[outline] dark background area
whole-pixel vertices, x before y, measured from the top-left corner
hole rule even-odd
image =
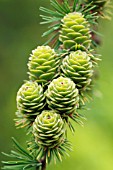
[[[28,79],[27,72],[27,65],[28,59],[32,49],[36,48],[37,45],[43,44],[45,39],[40,37],[43,32],[47,27],[38,23],[41,21],[39,9],[40,6],[49,6],[49,0],[0,0],[0,116],[0,133],[1,135],[0,140],[0,160],[4,160],[6,159],[1,153],[3,151],[9,153],[12,148],[12,144],[11,137],[13,136],[24,146],[26,145],[25,142],[28,137],[25,136],[25,130],[16,130],[14,123],[15,114],[16,108],[16,94],[19,87],[20,87],[24,80]],[[102,47],[98,49],[98,52],[102,54],[102,61],[99,66],[100,77],[95,88],[95,93],[96,95],[93,100],[88,106],[91,109],[87,111],[83,111],[81,112],[87,116],[88,120],[85,124],[84,129],[76,124],[76,132],[74,136],[69,132],[69,140],[73,142],[74,147],[74,151],[70,154],[70,158],[66,157],[63,161],[63,163],[59,163],[56,165],[53,164],[49,166],[48,170],[52,170],[54,167],[54,170],[72,170],[73,168],[77,170],[113,170],[113,20],[109,21],[101,21],[100,27],[100,31],[104,36],[102,37],[103,41]]]

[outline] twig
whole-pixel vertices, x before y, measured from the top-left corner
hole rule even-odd
[[[41,162],[42,162],[42,169],[40,170],[46,170],[46,153],[45,155]]]
[[[64,1],[62,0],[56,0],[60,3],[62,3]]]

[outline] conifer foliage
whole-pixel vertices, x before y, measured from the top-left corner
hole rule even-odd
[[[62,161],[62,156],[68,155],[68,151],[72,150],[71,144],[68,140],[67,131],[68,126],[73,133],[77,123],[83,125],[84,116],[79,112],[86,106],[86,102],[91,98],[91,94],[93,90],[93,83],[96,67],[98,64],[99,56],[96,52],[96,48],[98,45],[95,40],[93,34],[99,34],[95,29],[95,24],[98,29],[99,18],[105,19],[110,17],[110,1],[104,0],[65,0],[50,0],[50,3],[53,8],[53,10],[43,7],[39,7],[42,12],[41,16],[43,20],[40,24],[48,24],[48,30],[41,36],[49,36],[47,41],[33,50],[28,62],[28,79],[20,88],[17,93],[17,109],[15,123],[16,127],[21,128],[26,128],[28,134],[30,139],[27,143],[28,147],[28,152],[23,149],[13,137],[13,141],[17,151],[11,151],[11,154],[3,154],[15,160],[11,161],[3,161],[4,166],[3,169],[7,169],[24,170],[34,168],[37,170],[46,170],[46,165],[50,163],[53,159],[56,163],[56,160]]]

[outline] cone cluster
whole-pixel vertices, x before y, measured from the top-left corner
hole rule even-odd
[[[43,148],[47,153],[47,158],[55,148],[59,149],[54,153],[59,157],[61,147],[65,145],[65,139],[67,139],[66,132],[66,126],[72,127],[69,129],[74,129],[69,119],[71,119],[77,122],[81,121],[81,117],[77,110],[81,108],[81,100],[84,105],[86,104],[84,98],[86,99],[85,94],[90,94],[86,91],[91,90],[92,78],[94,74],[94,66],[93,61],[95,57],[91,49],[92,47],[91,26],[86,17],[82,12],[78,12],[74,11],[67,14],[61,19],[61,23],[59,33],[59,42],[60,42],[58,50],[56,50],[47,45],[39,46],[33,51],[29,58],[28,65],[28,70],[29,80],[22,85],[17,94],[17,118],[21,118],[21,122],[24,118],[25,122],[29,120],[30,124],[29,124],[32,128],[32,132],[35,143],[39,148],[39,152]]]
[[[90,25],[82,13],[74,12],[66,15],[62,20],[60,35],[59,39],[62,43],[64,49],[71,50],[62,56],[49,46],[39,46],[34,50],[33,50],[28,63],[28,70],[29,80],[22,85],[17,94],[17,117],[23,119],[27,126],[26,122],[31,120],[31,124],[30,122],[29,125],[33,124],[33,133],[36,144],[43,148],[45,147],[50,149],[52,148],[59,147],[61,143],[65,140],[65,123],[69,124],[69,119],[71,118],[76,121],[75,116],[79,117],[77,111],[79,108],[81,96],[80,95],[81,91],[86,91],[90,85],[93,72],[93,68],[91,59],[88,50],[91,45],[90,32]],[[87,50],[83,51],[85,47]],[[75,49],[79,47],[81,49]]]

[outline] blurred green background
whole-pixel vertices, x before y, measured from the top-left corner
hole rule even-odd
[[[49,0],[0,0],[0,116],[0,156],[0,160],[6,159],[2,156],[1,151],[9,153],[12,148],[12,144],[11,137],[14,136],[24,147],[26,138],[24,130],[16,130],[15,128],[13,119],[15,118],[16,104],[15,100],[17,91],[23,82],[23,80],[27,79],[27,63],[29,55],[34,48],[38,45],[40,45],[44,42],[44,38],[40,38],[43,31],[47,29],[44,25],[38,25],[41,20],[39,16],[39,6],[49,6]],[[63,159],[63,163],[59,163],[56,165],[51,165],[46,169],[51,170],[54,168],[54,170],[74,170],[72,169],[81,170],[113,170],[113,20],[101,22],[100,26],[100,30],[103,34],[103,43],[101,47],[98,51],[102,54],[102,61],[99,67],[100,73],[100,77],[97,83],[95,92],[97,94],[93,101],[88,105],[91,110],[85,111],[81,111],[86,115],[88,120],[85,124],[84,129],[76,124],[76,132],[74,136],[69,133],[69,140],[73,142],[74,148],[74,152],[70,153],[70,158]]]

